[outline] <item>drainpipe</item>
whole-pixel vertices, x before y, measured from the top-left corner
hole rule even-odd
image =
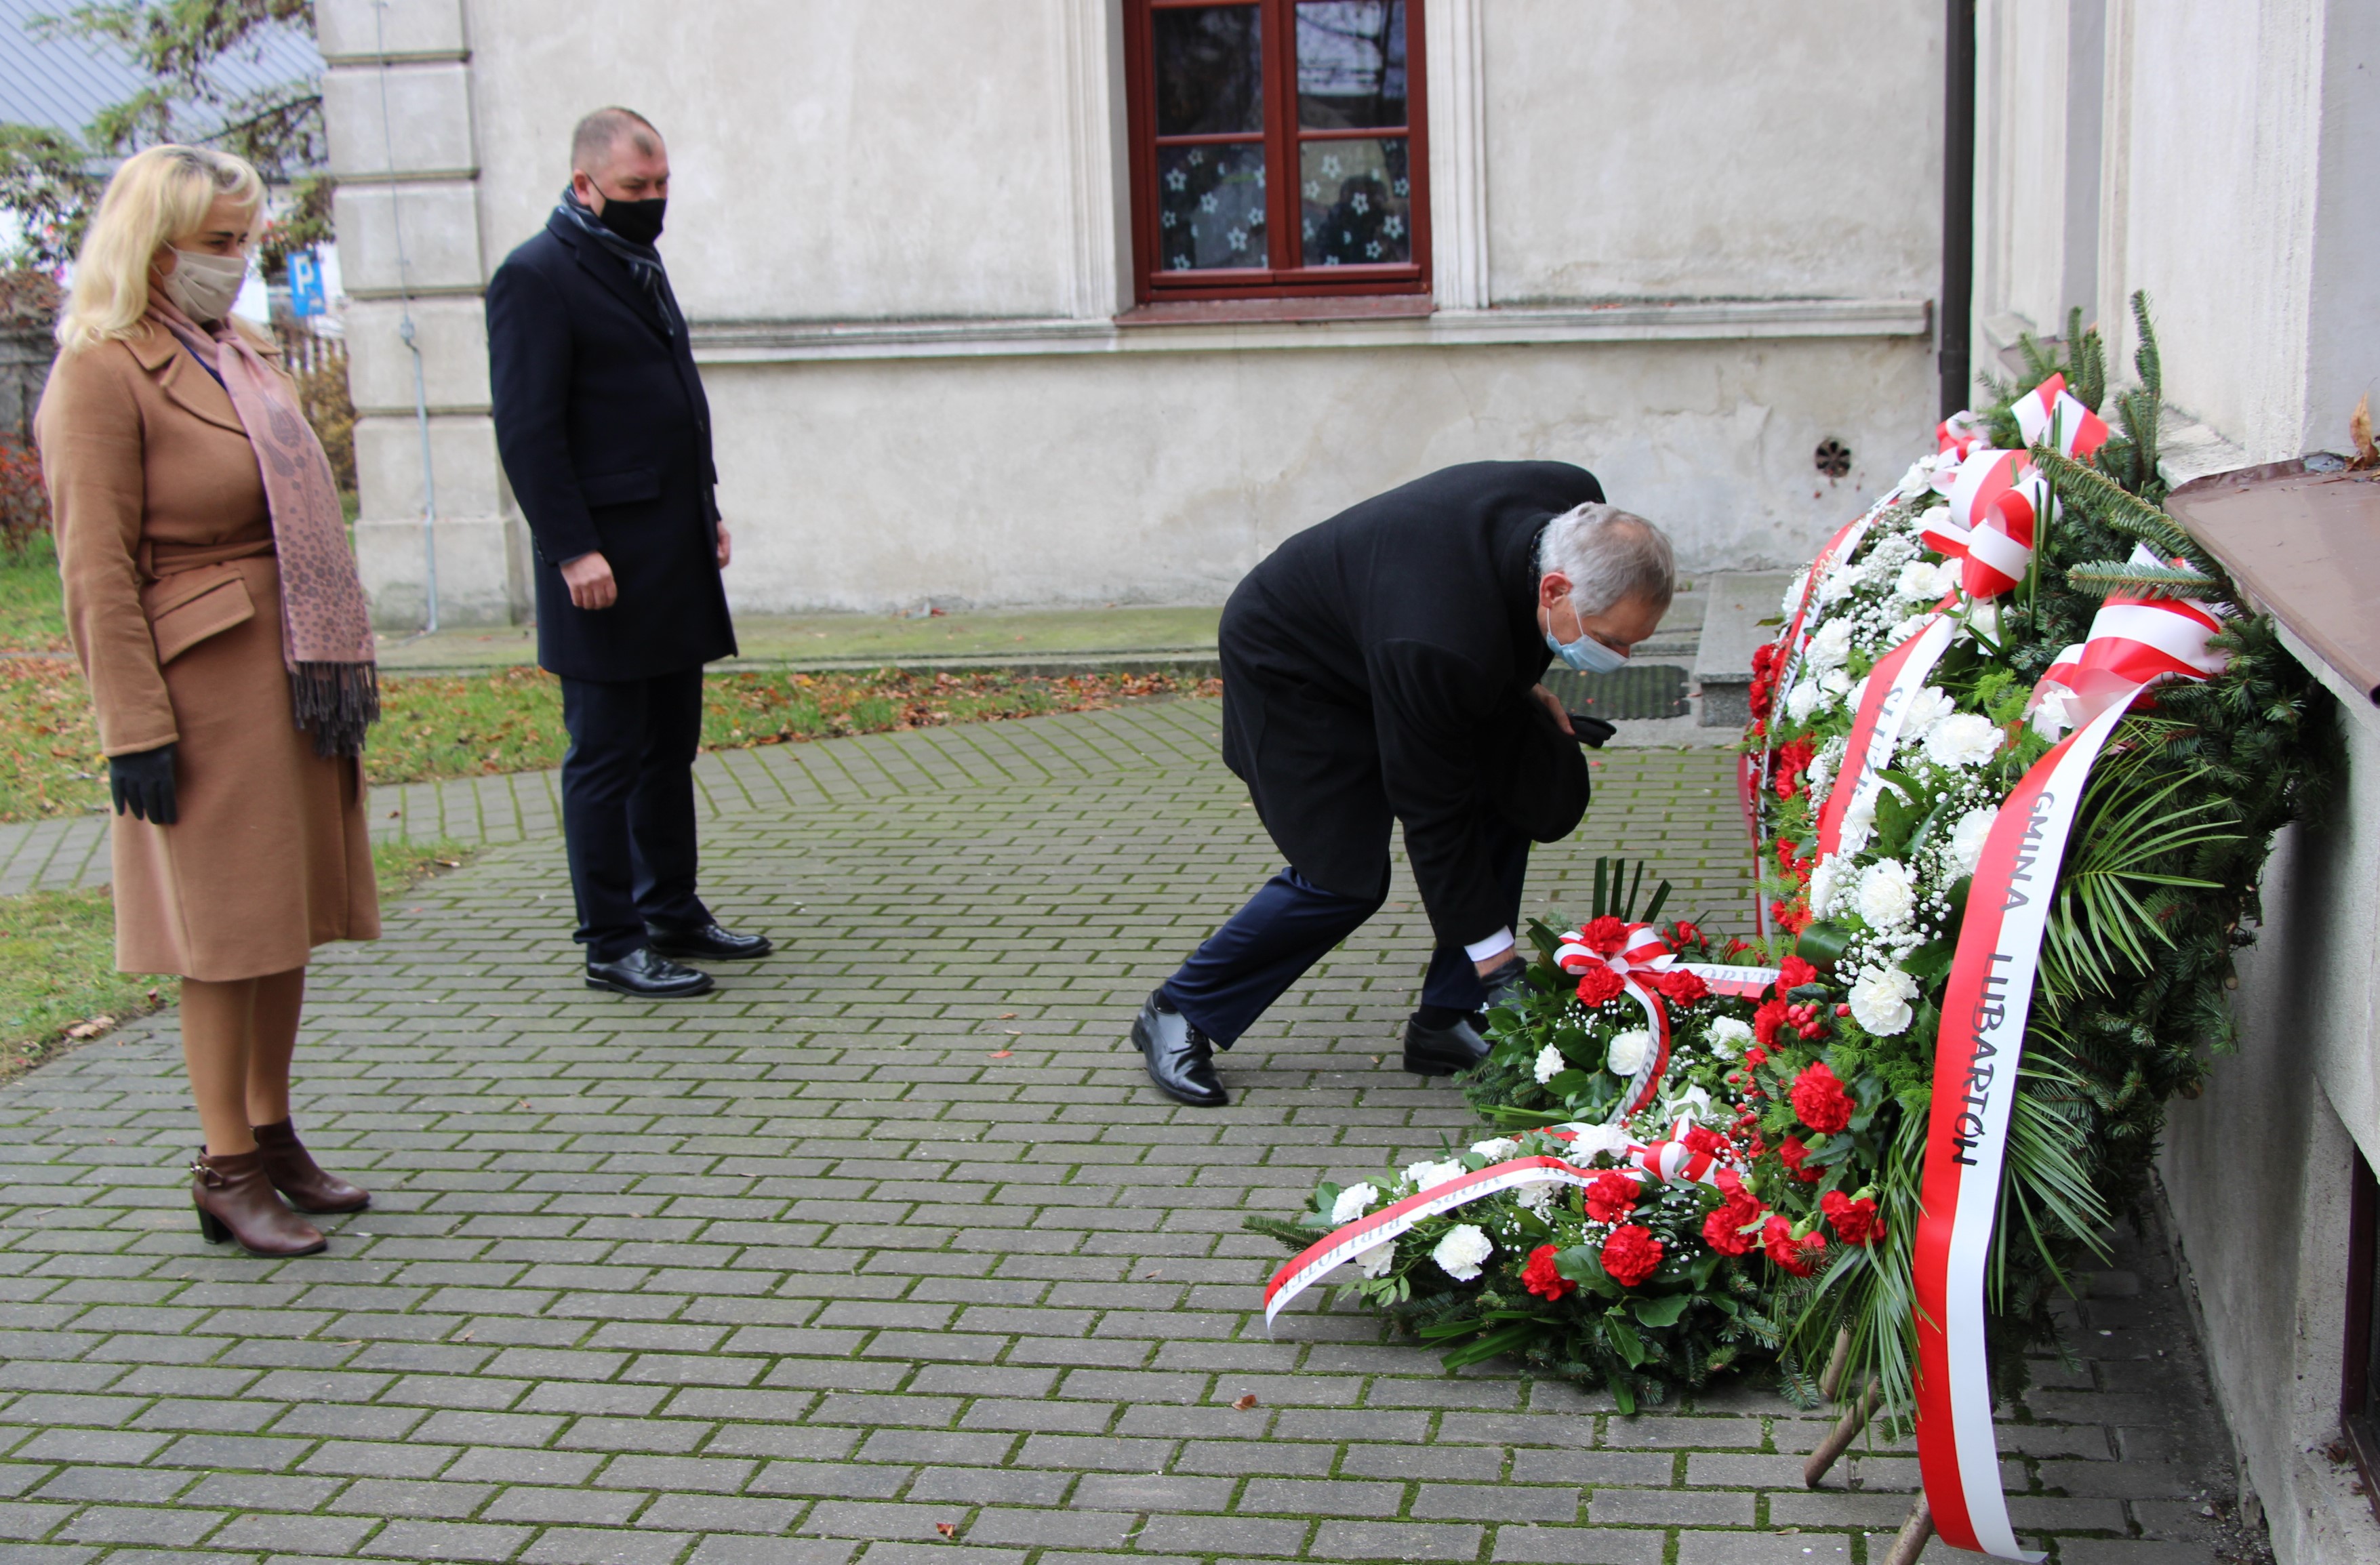
[[[1943,274],[1937,315],[1940,412],[1946,418],[1970,406],[1973,391],[1971,329],[1973,304],[1975,116],[1976,0],[1947,0],[1945,130],[1943,191]]]

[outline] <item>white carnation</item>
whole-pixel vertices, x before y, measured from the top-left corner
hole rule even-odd
[[[1835,668],[1828,671],[1819,676],[1819,683],[1822,689],[1829,695],[1837,697],[1848,697],[1853,688],[1853,681],[1846,669]]]
[[[1561,1187],[1549,1182],[1523,1186],[1517,1197],[1519,1204],[1529,1210],[1543,1221],[1549,1218],[1554,1198]]]
[[[1914,979],[1898,967],[1863,966],[1852,986],[1848,997],[1853,1017],[1868,1033],[1880,1037],[1895,1036],[1907,1029],[1914,1016],[1911,1002],[1920,992]]]
[[[1712,1101],[1707,1091],[1700,1086],[1690,1086],[1682,1092],[1667,1099],[1667,1110],[1671,1115],[1691,1118],[1701,1123],[1707,1123],[1714,1118]]]
[[[1864,850],[1873,833],[1878,790],[1872,788],[1858,794],[1846,809],[1840,825],[1839,845],[1840,852],[1847,855],[1856,855]]]
[[[1946,869],[1953,880],[1973,874],[1977,867],[1988,835],[1997,817],[1996,808],[1979,807],[1961,817],[1952,829],[1944,856]]]
[[[1814,918],[1827,917],[1833,901],[1839,871],[1837,855],[1830,855],[1822,858],[1813,870],[1808,888],[1808,904]]]
[[[1786,709],[1789,716],[1795,724],[1805,724],[1824,698],[1824,692],[1815,681],[1803,680],[1796,685],[1786,698]]]
[[[1366,1277],[1374,1279],[1384,1278],[1395,1261],[1395,1246],[1393,1241],[1384,1241],[1357,1253],[1352,1261]]]
[[[1904,746],[1915,746],[1939,721],[1956,712],[1955,702],[1948,694],[1936,686],[1923,685],[1911,697],[1901,727],[1900,743]]]
[[[1535,1063],[1534,1075],[1537,1083],[1544,1085],[1550,1083],[1553,1077],[1567,1067],[1567,1062],[1559,1049],[1550,1044],[1543,1048]]]
[[[1819,585],[1817,599],[1820,603],[1829,605],[1841,601],[1854,590],[1861,579],[1858,567],[1840,562],[1828,574]]]
[[[1794,573],[1788,580],[1780,604],[1782,617],[1789,624],[1802,606],[1803,596],[1807,581],[1807,572]]]
[[[1844,693],[1847,705],[1855,712],[1861,708],[1869,686],[1871,676],[1864,675],[1854,683],[1849,684]]]
[[[1342,1189],[1333,1203],[1330,1220],[1335,1224],[1346,1224],[1364,1215],[1381,1195],[1375,1185],[1366,1182]]]
[[[1492,1163],[1501,1161],[1511,1158],[1518,1152],[1520,1144],[1516,1140],[1499,1137],[1474,1143],[1469,1149],[1472,1153],[1486,1159]]]
[[[1997,600],[1986,599],[1976,601],[1973,605],[1967,623],[1971,634],[1976,634],[1998,644],[2000,639],[1999,611]]]
[[[1809,666],[1817,670],[1840,669],[1846,661],[1851,650],[1852,628],[1848,618],[1839,617],[1823,624],[1812,637],[1805,652],[1805,659]]]
[[[1967,767],[1980,764],[1991,758],[2000,748],[2004,738],[1999,729],[1985,717],[1974,713],[1955,713],[1939,721],[1929,732],[1925,742],[1925,753],[1935,763],[1947,767]]]
[[[1621,1078],[1633,1076],[1651,1056],[1653,1040],[1649,1031],[1636,1029],[1617,1034],[1609,1043],[1605,1068]]]
[[[1750,1025],[1736,1018],[1720,1016],[1711,1023],[1708,1031],[1709,1043],[1713,1052],[1722,1059],[1736,1059],[1756,1036]]]
[[[1457,1281],[1470,1281],[1480,1276],[1485,1260],[1493,1254],[1493,1245],[1485,1231],[1475,1225],[1461,1224],[1450,1231],[1434,1248],[1431,1257],[1446,1274]]]
[[[1896,646],[1921,632],[1932,617],[1931,612],[1920,612],[1900,621],[1886,634],[1885,642]]]
[[[1910,869],[1899,860],[1886,858],[1869,867],[1861,878],[1856,905],[1860,916],[1873,930],[1896,931],[1907,928],[1915,912],[1915,883]]]
[[[1559,1128],[1573,1133],[1563,1155],[1566,1160],[1580,1168],[1589,1166],[1598,1156],[1609,1156],[1616,1159],[1624,1156],[1630,1144],[1629,1134],[1622,1127],[1609,1124],[1569,1123]]]
[[[2065,692],[2053,689],[2044,696],[2031,715],[2030,722],[2035,734],[2055,744],[2068,728],[2074,725],[2068,717],[2068,698]]]
[[[1403,1171],[1404,1177],[1422,1191],[1459,1177],[1466,1171],[1460,1162],[1422,1160],[1407,1166]]]
[[[1899,598],[1914,602],[1928,602],[1938,600],[1940,594],[1936,586],[1936,567],[1925,561],[1913,561],[1901,567],[1895,584],[1895,593]]]
[[[1826,796],[1847,754],[1848,745],[1845,736],[1836,735],[1821,746],[1814,758],[1807,773],[1810,796],[1814,799],[1820,799]]]

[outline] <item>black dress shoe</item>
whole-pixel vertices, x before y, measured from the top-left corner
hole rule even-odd
[[[767,936],[732,932],[714,923],[678,927],[648,923],[646,927],[652,950],[663,956],[683,959],[729,961],[755,959],[770,954],[774,947]]]
[[[1475,1068],[1487,1058],[1492,1047],[1467,1016],[1442,1027],[1427,1026],[1418,1018],[1408,1019],[1403,1037],[1403,1070],[1426,1076],[1442,1076]]]
[[[1179,1101],[1196,1107],[1220,1107],[1230,1100],[1213,1068],[1211,1041],[1178,1012],[1163,1003],[1160,991],[1153,991],[1142,1007],[1132,1029],[1132,1039],[1144,1054],[1148,1077],[1160,1090]]]
[[[709,974],[678,964],[650,948],[641,948],[616,961],[586,963],[586,986],[641,998],[661,999],[690,998],[710,992],[715,983]]]

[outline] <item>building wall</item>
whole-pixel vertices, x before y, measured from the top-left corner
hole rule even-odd
[[[2025,326],[2058,330],[2065,307],[2082,302],[2110,336],[2119,377],[2131,374],[2130,293],[2147,290],[2163,349],[2168,471],[2175,478],[2343,447],[2353,404],[2380,372],[2380,217],[2356,152],[2380,138],[2380,7],[2361,0],[1985,0],[1979,19],[1978,333],[1997,346]],[[2338,1436],[2350,1149],[2380,1161],[2380,710],[2301,648],[2298,652],[2338,693],[2347,766],[2320,820],[2284,831],[2264,879],[2265,922],[2240,964],[2238,1052],[2218,1059],[2203,1098],[2173,1106],[2160,1169],[2204,1311],[2213,1379],[2249,1485],[2262,1498],[2283,1565],[2380,1562],[2380,1525],[2325,1450]]]
[[[2339,1435],[2350,1151],[2380,1167],[2380,1071],[2375,1071],[2375,1006],[2380,1006],[2380,709],[2338,681],[2346,769],[2318,822],[2285,831],[2264,879],[2265,922],[2240,964],[2238,1052],[2217,1060],[2202,1098],[2174,1105],[2160,1168],[2207,1325],[2210,1371],[2246,1474],[2262,1501],[2283,1565],[2373,1565],[2380,1560],[2380,1532],[2368,1499],[2350,1488],[2355,1474],[2325,1454]]]
[[[2264,462],[2342,445],[2351,407],[2380,374],[2367,349],[2380,334],[2380,212],[2361,161],[2380,135],[2380,6],[2338,0],[1984,0],[1979,19],[1978,285],[1974,320],[1979,346],[2005,347],[2020,328],[2056,334],[2075,304],[2107,334],[2121,373],[2134,346],[2127,302],[2135,288],[2149,292],[2164,356],[2168,402]]]
[[[541,224],[566,176],[569,127],[591,105],[627,102],[669,135],[674,182],[665,255],[695,333],[721,435],[722,501],[738,528],[731,595],[743,609],[882,608],[929,595],[982,603],[1214,601],[1279,538],[1365,495],[1453,460],[1555,455],[1594,466],[1619,498],[1671,526],[1693,569],[1803,558],[1845,503],[1897,478],[1931,416],[1928,297],[1938,268],[1939,17],[1888,0],[1846,0],[1823,34],[1789,13],[1563,0],[1435,0],[1428,16],[1436,317],[1254,330],[1118,326],[1130,302],[1119,0],[724,1],[698,7],[637,0],[325,0],[318,7],[349,294],[364,495],[358,547],[383,623],[418,625],[425,611],[420,406],[429,415],[442,623],[518,617],[527,609],[526,541],[493,453],[479,291],[504,253]],[[1860,467],[1843,487],[1817,476],[1810,453],[1828,437],[1852,446]]]

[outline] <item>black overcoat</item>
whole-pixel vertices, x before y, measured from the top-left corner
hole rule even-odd
[[[684,332],[673,333],[624,262],[557,215],[499,267],[485,293],[494,421],[504,472],[531,532],[540,663],[557,675],[619,682],[677,672],[735,654],[735,642],[716,558],[716,478],[707,401]],[[574,608],[559,563],[600,550],[617,578],[618,601],[604,611]]]
[[[1220,649],[1224,678],[1223,755],[1291,866],[1321,888],[1351,897],[1375,897],[1385,884],[1391,822],[1402,822],[1409,859],[1435,933],[1442,943],[1471,944],[1505,927],[1510,915],[1492,864],[1499,818],[1543,842],[1568,834],[1585,809],[1586,761],[1529,693],[1551,660],[1536,616],[1537,538],[1552,516],[1604,496],[1593,475],[1563,462],[1474,463],[1441,470],[1357,505],[1289,539],[1235,588],[1222,614]]]

